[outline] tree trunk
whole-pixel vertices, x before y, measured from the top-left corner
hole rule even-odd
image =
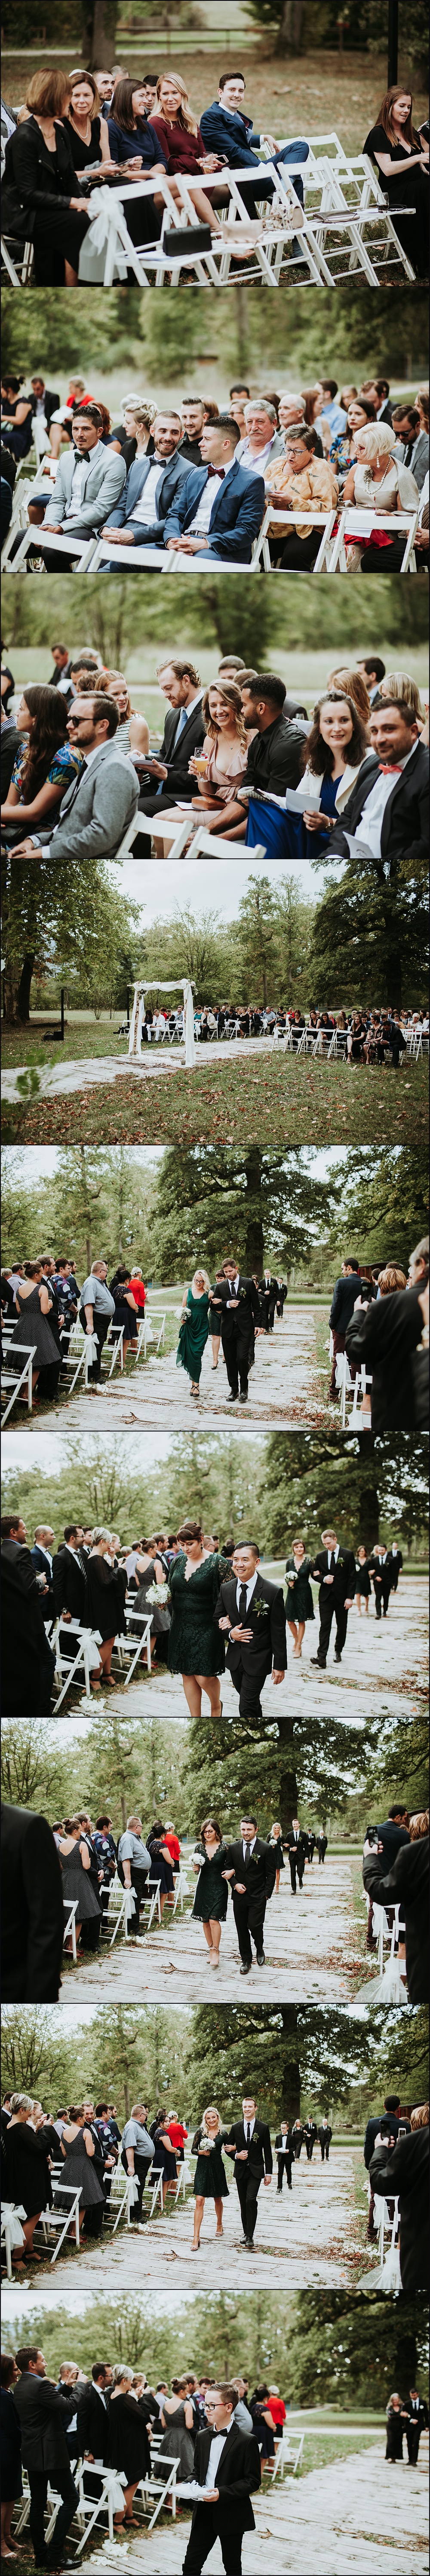
[[[91,1229],[90,1210],[85,1157],[85,1148],[81,1144],[80,1151],[81,1174],[84,1203],[84,1221],[86,1225],[86,1233],[85,1238],[86,1244],[87,1276],[91,1268],[91,1256],[92,1252]]]
[[[130,2114],[130,2102],[129,2087],[127,2081],[124,2080],[123,2088],[124,2098],[125,2120],[128,2121]]]
[[[281,2008],[283,2035],[285,2044],[283,2056],[282,2079],[282,2096],[281,2119],[295,2120],[300,2114],[301,2080],[298,2047],[298,2012],[296,2006],[290,2005]]]
[[[367,1550],[377,1543],[379,1536],[379,1497],[377,1483],[369,1477],[369,1482],[361,1489],[359,1509],[359,1544],[364,1544]]]
[[[300,48],[303,14],[303,0],[284,0],[280,26],[275,51],[281,53],[287,45],[291,53],[298,53]]]
[[[28,1022],[30,1015],[30,996],[31,984],[34,967],[34,953],[27,952],[24,957],[19,984],[17,998],[17,1015],[22,1023]]]
[[[117,9],[116,0],[93,0],[93,6],[89,5],[87,22],[89,53],[88,57],[91,68],[111,69],[115,58]]]
[[[292,1823],[293,1816],[297,1815],[298,1801],[298,1790],[294,1751],[294,1735],[293,1720],[291,1716],[278,1718],[280,1745],[280,1793],[279,1797],[280,1817],[283,1832],[288,1831]]]
[[[264,1233],[262,1203],[262,1155],[258,1146],[250,1149],[246,1156],[245,1169],[247,1191],[250,1198],[259,1200],[259,1213],[254,1209],[246,1219],[245,1254],[245,1270],[250,1275],[257,1269],[261,1274],[264,1257]]]

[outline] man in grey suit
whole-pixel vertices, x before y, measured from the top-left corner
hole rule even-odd
[[[157,414],[153,424],[154,454],[136,458],[130,469],[118,503],[110,515],[104,534],[112,535],[112,544],[132,546],[163,544],[165,522],[169,511],[174,506],[177,490],[189,470],[187,458],[179,453],[182,425],[178,413],[167,410]]]
[[[79,2498],[72,2474],[65,2436],[65,2430],[69,2415],[69,2391],[65,2389],[64,2398],[47,2377],[43,2352],[34,2345],[17,2351],[16,2359],[21,2375],[14,2389],[14,2404],[20,2421],[22,2464],[27,2468],[30,2488],[30,2530],[36,2564],[55,2568],[64,2555],[66,2538]],[[62,2500],[50,2546],[46,2547],[44,2518],[48,2494],[48,2482],[60,2493]]]
[[[46,857],[52,847],[56,860],[114,858],[138,805],[139,781],[132,762],[114,742],[118,724],[118,711],[114,701],[101,693],[93,697],[75,697],[67,726],[70,741],[84,753],[84,766],[62,800],[59,819],[51,832],[47,824],[42,835],[34,835],[14,847],[14,857]]]
[[[67,537],[88,538],[101,528],[119,497],[126,479],[125,459],[102,445],[102,416],[96,404],[77,406],[72,419],[72,445],[60,456],[54,490],[44,514],[38,549],[42,548],[45,530],[57,532],[59,540],[58,559],[49,547],[48,567],[63,571],[69,568],[67,556]],[[31,522],[39,516],[37,503],[29,507],[29,518]]]

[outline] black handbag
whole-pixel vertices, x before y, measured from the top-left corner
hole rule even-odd
[[[197,256],[212,249],[212,233],[209,225],[201,224],[182,228],[170,228],[164,232],[161,248],[168,257],[173,256],[181,257],[193,253]]]

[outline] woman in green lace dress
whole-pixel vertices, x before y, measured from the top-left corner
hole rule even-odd
[[[287,1623],[294,1640],[293,1651],[293,1659],[301,1659],[302,1645],[306,1622],[314,1619],[313,1599],[310,1581],[312,1558],[306,1554],[303,1539],[300,1537],[293,1540],[291,1556],[286,1561],[287,1592],[286,1597],[286,1611]]]
[[[180,1672],[190,1715],[200,1717],[203,1692],[209,1700],[211,1713],[215,1718],[222,1715],[219,1679],[225,1668],[223,1641],[213,1615],[222,1581],[231,1573],[231,1564],[216,1550],[211,1550],[205,1543],[200,1522],[188,1520],[177,1532],[182,1551],[169,1566],[169,1584],[172,1606],[172,1614],[167,1653],[168,1668],[171,1673]]]
[[[224,2137],[228,2132],[223,2130],[217,2107],[211,2104],[205,2111],[192,2141],[192,2152],[197,2152],[197,2162],[194,2180],[195,2207],[194,2232],[191,2251],[198,2250],[205,2202],[206,2198],[214,2200],[217,2221],[216,2236],[223,2236],[222,2214],[222,2201],[230,2195],[221,2151]]]
[[[211,1966],[218,1969],[222,1922],[226,1919],[228,1903],[228,1883],[223,1875],[227,1854],[227,1843],[223,1840],[218,1822],[212,1815],[203,1821],[200,1840],[196,1846],[193,1862],[194,1871],[199,1873],[192,1912],[194,1918],[202,1921]]]
[[[175,1365],[184,1368],[190,1379],[190,1390],[192,1397],[198,1398],[203,1354],[209,1335],[208,1315],[210,1295],[210,1281],[206,1272],[198,1269],[195,1273],[190,1288],[185,1292]]]

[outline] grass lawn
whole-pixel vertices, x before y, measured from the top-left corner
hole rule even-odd
[[[351,154],[361,151],[367,134],[375,122],[377,110],[387,84],[387,55],[383,46],[380,55],[356,51],[346,52],[340,68],[337,50],[311,50],[297,58],[288,53],[276,55],[268,46],[247,45],[241,34],[237,59],[246,79],[246,111],[262,131],[269,130],[279,137],[297,134],[312,137],[335,129]],[[190,100],[198,115],[217,94],[220,65],[219,44],[201,46],[189,37],[187,46],[183,41],[184,74],[189,84]],[[4,61],[4,94],[8,102],[15,103],[24,97],[29,65],[26,53],[18,51]],[[135,52],[128,42],[126,54],[121,53],[129,75],[134,71],[141,76],[142,50],[138,40]],[[414,86],[414,122],[427,115],[427,100],[416,82]],[[44,66],[59,59],[50,44],[43,47]],[[400,50],[399,79],[408,74],[408,56]],[[172,56],[172,69],[178,66],[178,54]],[[35,30],[32,45],[38,44]]]
[[[192,1078],[183,1068],[147,1079],[128,1073],[108,1084],[87,1084],[82,1091],[4,1104],[3,1142],[61,1144],[83,1141],[98,1144],[122,1142],[149,1145],[184,1141],[203,1144],[208,1134],[234,1144],[243,1139],[245,1118],[247,1138],[263,1145],[325,1145],[339,1142],[365,1144],[373,1134],[386,1143],[415,1141],[427,1125],[428,1073],[422,1062],[408,1067],[407,1078],[393,1075],[390,1068],[346,1071],[344,1066],[275,1055],[258,1060],[255,1055],[238,1063],[221,1061],[207,1069],[198,1063]],[[34,1030],[28,1034],[8,1032],[3,1064],[35,1062]],[[115,1054],[115,1043],[100,1025],[91,1030],[91,1055]],[[66,1039],[67,1059],[82,1057],[85,1040],[82,1029]],[[55,1057],[49,1046],[43,1059],[49,1064]]]

